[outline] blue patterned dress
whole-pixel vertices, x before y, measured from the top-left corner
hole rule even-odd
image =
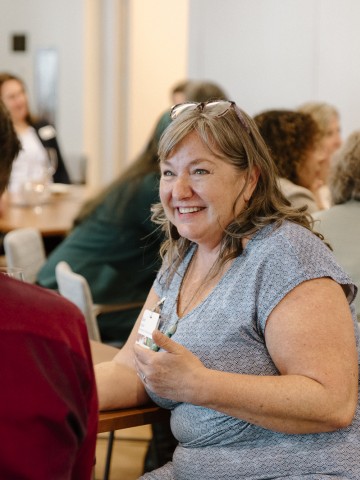
[[[286,221],[281,227],[274,229],[271,224],[258,232],[205,300],[180,320],[173,339],[183,345],[199,357],[206,367],[222,371],[255,375],[275,375],[279,374],[267,350],[264,337],[266,321],[274,308],[288,292],[304,281],[321,277],[330,277],[343,286],[352,309],[358,348],[359,350],[359,333],[352,303],[357,289],[337,263],[333,255],[323,242],[305,228]],[[359,406],[351,426],[335,432],[314,434],[283,434],[260,427],[211,409],[161,398],[148,391],[152,399],[161,406],[171,410],[171,424],[172,430],[179,443],[171,463],[142,477],[147,480],[220,480],[245,479],[249,480],[272,479],[310,480],[333,479],[360,479],[360,410]],[[165,323],[164,330],[178,320],[176,312],[176,301],[182,278],[193,253],[194,246],[189,251],[177,274],[173,277],[170,288],[166,288],[164,275],[160,272],[155,283],[156,292],[160,297],[167,296],[161,313]]]

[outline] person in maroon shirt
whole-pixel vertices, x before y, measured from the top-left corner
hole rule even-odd
[[[92,476],[95,454],[98,412],[98,402],[89,342],[84,319],[78,308],[54,292],[28,283],[23,283],[0,273],[0,442],[0,478],[8,479],[23,478],[30,480],[89,480]],[[12,161],[21,147],[4,106],[0,102],[0,196],[6,186],[10,174]]]

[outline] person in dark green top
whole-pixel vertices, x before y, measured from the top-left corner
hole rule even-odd
[[[159,248],[161,241],[161,233],[151,221],[151,205],[159,201],[158,192],[159,173],[157,149],[160,136],[171,121],[169,112],[165,112],[161,117],[144,151],[121,176],[96,197],[85,204],[75,221],[74,227],[70,233],[49,256],[45,264],[38,274],[37,283],[47,288],[56,289],[55,267],[59,261],[67,261],[72,269],[86,278],[90,286],[94,302],[100,304],[114,304],[144,301],[153,282],[160,264]],[[107,313],[98,317],[99,329],[103,343],[121,343],[126,340],[140,312],[140,307],[128,311]]]

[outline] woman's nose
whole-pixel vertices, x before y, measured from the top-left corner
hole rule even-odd
[[[173,185],[172,196],[177,199],[180,200],[186,198],[190,198],[192,195],[192,189],[189,180],[184,176],[178,176],[175,181]]]

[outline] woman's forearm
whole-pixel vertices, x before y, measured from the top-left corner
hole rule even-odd
[[[344,390],[327,388],[315,380],[299,375],[261,376],[241,375],[205,369],[199,373],[199,378],[195,379],[193,388],[189,388],[189,402],[219,411],[267,429],[290,434],[315,433],[331,431],[345,427],[351,423],[357,405],[357,393],[352,389]]]
[[[135,371],[125,365],[119,364],[113,361],[98,364],[94,367],[99,401],[99,410],[106,410],[133,407],[147,403],[149,398],[142,384],[137,376]]]

